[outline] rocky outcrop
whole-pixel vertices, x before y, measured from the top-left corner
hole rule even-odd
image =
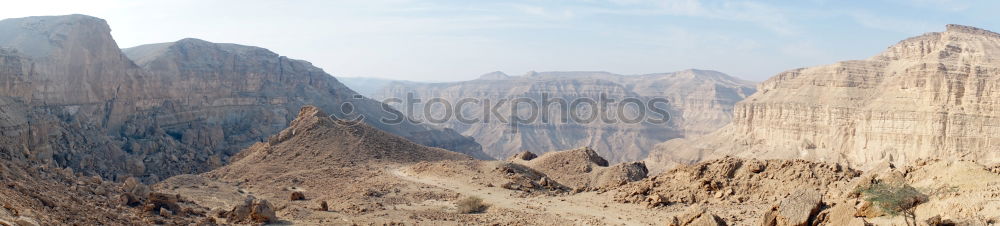
[[[556,182],[560,184],[579,191],[607,189],[646,178],[648,172],[644,164],[640,162],[631,162],[621,163],[609,166],[609,162],[597,154],[595,150],[588,147],[556,152],[550,152],[536,158],[523,159],[514,157],[509,160],[514,163],[521,164],[544,174]],[[527,152],[518,155],[523,157]]]
[[[615,200],[627,203],[638,203],[653,207],[681,203],[685,204],[712,203],[771,204],[799,190],[811,189],[819,190],[821,195],[829,191],[848,190],[850,180],[860,176],[860,172],[837,164],[819,163],[800,160],[762,160],[723,158],[678,168],[617,188]]]
[[[256,143],[239,154],[237,160],[225,166],[207,173],[210,178],[226,181],[241,181],[267,183],[277,177],[284,177],[286,173],[309,169],[317,169],[317,166],[334,166],[338,168],[349,168],[354,167],[367,168],[382,164],[407,163],[441,160],[472,160],[467,156],[442,149],[423,146],[398,136],[392,135],[363,123],[333,119],[317,107],[305,106],[300,111],[296,119],[291,122],[288,128],[269,138],[267,142]],[[268,185],[278,186],[275,182]]]
[[[647,162],[661,170],[673,165],[730,155],[759,158],[790,158],[837,162],[861,168],[882,162],[905,164],[920,158],[969,159],[991,162],[1000,161],[1000,153],[993,151],[999,148],[1000,131],[996,123],[1000,114],[995,101],[1000,95],[996,90],[1000,82],[1000,37],[995,33],[975,28],[950,24],[946,31],[930,33],[904,40],[871,58],[785,71],[758,85],[760,91],[735,106],[732,123],[715,133],[700,138],[668,141],[658,146]]]
[[[274,208],[267,200],[257,199],[252,196],[248,196],[243,203],[235,206],[224,214],[229,223],[238,224],[265,224],[276,223],[278,220]]]
[[[486,74],[475,80],[449,83],[428,83],[394,82],[375,95],[376,99],[398,98],[404,102],[393,105],[416,118],[457,131],[464,135],[474,137],[493,158],[502,159],[524,150],[529,150],[541,153],[586,146],[593,147],[613,163],[643,159],[655,144],[674,138],[699,136],[715,130],[729,122],[733,104],[754,92],[751,83],[714,71],[689,70],[680,72],[629,76],[600,72],[533,72],[523,76],[510,76],[500,72]],[[615,105],[590,111],[585,107],[568,107],[561,112],[555,109],[582,100],[602,101],[602,97],[620,102],[628,97],[645,102],[655,98],[664,98],[668,104],[656,105],[668,113],[671,121],[667,123],[624,123]],[[513,119],[512,103],[530,100],[542,106],[549,102],[549,112],[546,117],[539,113],[535,121],[519,122],[497,118]],[[440,104],[430,104],[428,114],[424,115],[425,104],[436,98],[446,100],[456,107],[461,100],[473,99],[480,102],[466,102],[462,110],[462,120],[453,112],[449,121],[433,121],[443,119],[450,113]],[[640,112],[649,118],[662,118],[661,114],[649,108],[635,109],[626,104],[625,116],[634,118]],[[580,112],[596,112],[616,121],[586,120],[589,116]],[[583,115],[574,120],[561,114],[568,109]],[[526,109],[515,113],[522,119],[532,118]],[[422,101],[411,106],[406,101],[411,97]],[[482,121],[469,123],[463,119],[477,119]],[[490,114],[496,105],[496,114]],[[523,110],[527,105],[519,105]]]
[[[84,15],[70,15],[8,19],[0,21],[0,94],[4,99],[0,103],[7,106],[0,114],[11,119],[4,126],[4,135],[21,138],[15,146],[30,153],[30,158],[119,181],[132,176],[149,183],[176,174],[204,172],[222,165],[236,152],[285,128],[303,104],[314,104],[329,110],[341,108],[344,103],[352,103],[352,113],[334,116],[352,119],[363,115],[366,122],[386,131],[429,146],[440,147],[482,158],[488,158],[475,141],[450,130],[408,123],[390,125],[379,120],[402,115],[391,109],[383,110],[382,104],[358,95],[321,70],[304,61],[289,59],[262,48],[212,43],[191,39],[170,43],[138,47],[127,51],[136,58],[134,62],[121,51],[110,34],[110,28],[104,20]]]

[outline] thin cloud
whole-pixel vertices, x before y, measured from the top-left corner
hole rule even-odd
[[[937,27],[933,24],[920,21],[910,20],[877,15],[865,12],[852,12],[848,14],[854,21],[863,26],[870,28],[888,31],[910,34],[918,34],[934,30]]]
[[[681,16],[734,21],[751,23],[765,28],[781,35],[794,35],[799,33],[798,29],[790,21],[782,9],[761,3],[742,1],[732,1],[726,0],[720,1],[674,0],[657,1],[653,0],[607,0],[611,4],[620,6],[614,9],[594,9],[590,12],[608,14],[631,15],[664,15]]]

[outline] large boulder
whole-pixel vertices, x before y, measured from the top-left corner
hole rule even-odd
[[[242,204],[236,206],[230,211],[226,212],[225,216],[229,223],[238,224],[260,224],[273,223],[277,222],[276,214],[272,205],[268,201],[261,199],[257,199],[252,196],[248,196]]]
[[[178,203],[178,195],[164,194],[166,193],[151,192],[153,193],[149,193],[144,209],[146,211],[161,211],[161,209],[167,210],[173,213],[176,213],[180,211],[180,207]]]
[[[806,226],[811,225],[822,206],[822,196],[819,192],[812,190],[800,190],[793,193],[776,205],[772,207],[771,211],[765,214],[761,224],[764,226]]]
[[[865,226],[869,224],[862,218],[856,217],[855,214],[856,210],[853,205],[846,203],[841,203],[822,211],[817,217],[814,225],[846,226]]]
[[[704,207],[698,206],[694,206],[689,208],[683,213],[677,216],[671,218],[667,225],[670,226],[726,226],[727,224],[719,217],[713,214],[708,213]]]

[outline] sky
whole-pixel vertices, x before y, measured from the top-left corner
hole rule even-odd
[[[215,42],[260,46],[291,58],[306,60],[335,76],[381,78],[418,81],[450,81],[469,80],[494,70],[519,75],[531,71],[605,71],[623,74],[642,74],[677,71],[692,68],[720,71],[746,80],[761,81],[785,70],[870,57],[903,39],[929,32],[943,31],[946,24],[961,24],[1000,31],[1000,1],[916,0],[802,0],[788,1],[686,0],[526,0],[504,1],[456,0],[428,1],[406,0],[284,0],[173,0],[169,1],[105,0],[81,1],[46,0],[18,1],[2,0],[0,18],[72,14],[85,14],[106,19],[118,44],[124,48],[145,44],[168,42],[190,37]]]

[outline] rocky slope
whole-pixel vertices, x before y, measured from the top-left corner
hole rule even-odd
[[[982,29],[950,24],[946,31],[930,33],[904,40],[871,58],[787,71],[777,75],[761,84],[757,93],[736,105],[732,123],[715,133],[695,139],[669,141],[659,146],[648,162],[655,167],[691,162],[728,155],[763,158],[792,158],[838,162],[862,168],[884,161],[904,164],[919,158],[974,159],[989,162],[1000,161],[1000,154],[992,150],[999,148],[1000,131],[995,123],[1000,115],[997,100],[1000,93],[994,92],[1000,84],[1000,35]]]
[[[43,162],[117,180],[134,176],[150,182],[181,173],[203,172],[219,166],[240,149],[284,128],[301,105],[310,103],[332,109],[346,102],[352,103],[356,114],[365,115],[367,121],[387,131],[427,145],[441,147],[486,158],[477,142],[452,131],[412,124],[386,125],[377,119],[397,117],[398,113],[382,110],[380,103],[364,98],[353,98],[356,94],[319,69],[303,61],[288,59],[261,48],[216,44],[193,40],[150,46],[141,58],[142,68],[126,57],[110,35],[110,28],[104,20],[84,15],[12,18],[0,21],[0,96],[10,97],[7,102],[21,103],[23,107],[4,109],[7,117],[21,118],[6,126],[11,130],[28,131],[34,135],[23,144],[33,157]]]
[[[189,195],[200,204],[215,209],[227,210],[249,195],[272,202],[280,222],[302,224],[333,224],[348,222],[401,222],[418,222],[422,219],[432,222],[441,221],[433,215],[427,216],[403,214],[393,206],[400,206],[404,203],[419,203],[429,199],[447,198],[454,199],[454,194],[446,191],[421,187],[394,177],[391,171],[395,168],[403,165],[441,161],[473,161],[471,157],[442,149],[423,146],[364,124],[330,118],[317,107],[307,106],[302,108],[289,127],[265,141],[257,143],[241,152],[231,164],[200,175],[182,175],[165,180],[153,187],[172,189],[176,192]],[[459,214],[440,212],[447,219]]]
[[[170,215],[161,215],[157,206],[147,209],[140,200],[134,201],[135,206],[123,205],[120,198],[126,193],[133,194],[121,184],[95,176],[88,176],[69,167],[62,168],[55,165],[53,160],[63,163],[67,161],[64,153],[55,153],[51,151],[67,148],[78,149],[77,154],[114,159],[113,153],[106,153],[102,146],[86,146],[76,143],[48,142],[52,140],[76,140],[99,139],[101,134],[90,133],[77,125],[68,125],[42,112],[32,112],[26,104],[14,98],[0,97],[0,166],[0,225],[64,225],[68,224],[91,225],[97,224],[110,225],[141,224],[183,224],[194,223],[204,216],[204,212],[197,211],[197,206],[184,205],[187,211],[175,203],[179,208],[170,208]],[[137,199],[147,200],[148,190],[139,196],[130,196]],[[61,147],[57,145],[71,145],[68,147]]]
[[[618,162],[642,159],[655,144],[672,138],[698,136],[714,130],[729,122],[733,104],[755,91],[749,83],[715,71],[689,70],[673,73],[627,76],[601,72],[533,72],[523,76],[510,76],[500,72],[486,74],[475,80],[450,83],[392,83],[375,96],[376,99],[398,98],[405,101],[409,94],[423,102],[412,106],[413,111],[407,111],[407,102],[395,105],[399,109],[425,121],[456,130],[465,135],[473,137],[483,145],[486,152],[498,160],[525,150],[541,153],[590,146],[613,162]],[[667,123],[606,123],[599,119],[590,121],[562,121],[563,117],[558,109],[561,104],[553,103],[549,107],[548,121],[537,120],[524,123],[514,123],[510,120],[502,121],[497,117],[512,118],[511,104],[514,100],[526,98],[540,104],[545,100],[561,99],[570,105],[575,100],[586,99],[600,101],[602,96],[619,102],[626,98],[648,101],[654,98],[664,98],[670,103],[659,106],[670,114],[672,120]],[[456,106],[460,100],[470,98],[478,100],[461,109],[464,118],[484,120],[479,122],[466,123],[453,116],[449,121],[437,122],[426,119],[443,119],[447,113],[439,103],[431,105],[429,114],[423,115],[424,104],[435,98],[441,98]],[[585,104],[581,104],[579,118],[586,119],[594,112],[609,115],[611,119],[619,119],[616,105],[590,112]],[[500,115],[484,114],[487,102],[490,107],[502,102],[496,111]],[[634,118],[640,110],[628,105],[626,116]],[[652,119],[662,116],[646,107],[644,114]],[[523,110],[516,113],[524,119],[530,118],[531,114]],[[524,110],[526,105],[520,105]]]
[[[475,141],[451,131],[410,123],[391,124],[380,121],[384,119],[394,119],[402,114],[392,109],[383,107],[382,103],[364,97],[356,93],[319,68],[312,66],[309,62],[287,58],[263,48],[230,44],[213,43],[195,39],[185,39],[176,42],[146,45],[125,49],[125,53],[138,64],[158,78],[160,83],[169,84],[169,105],[157,107],[156,112],[165,112],[156,116],[157,124],[170,125],[165,129],[182,131],[194,124],[208,124],[215,127],[221,127],[227,143],[236,143],[241,148],[266,136],[281,130],[293,119],[298,108],[307,104],[314,105],[341,118],[352,119],[364,116],[365,122],[387,132],[401,136],[421,144],[448,149],[481,158],[488,158]],[[352,110],[345,110],[341,107],[349,102]]]

